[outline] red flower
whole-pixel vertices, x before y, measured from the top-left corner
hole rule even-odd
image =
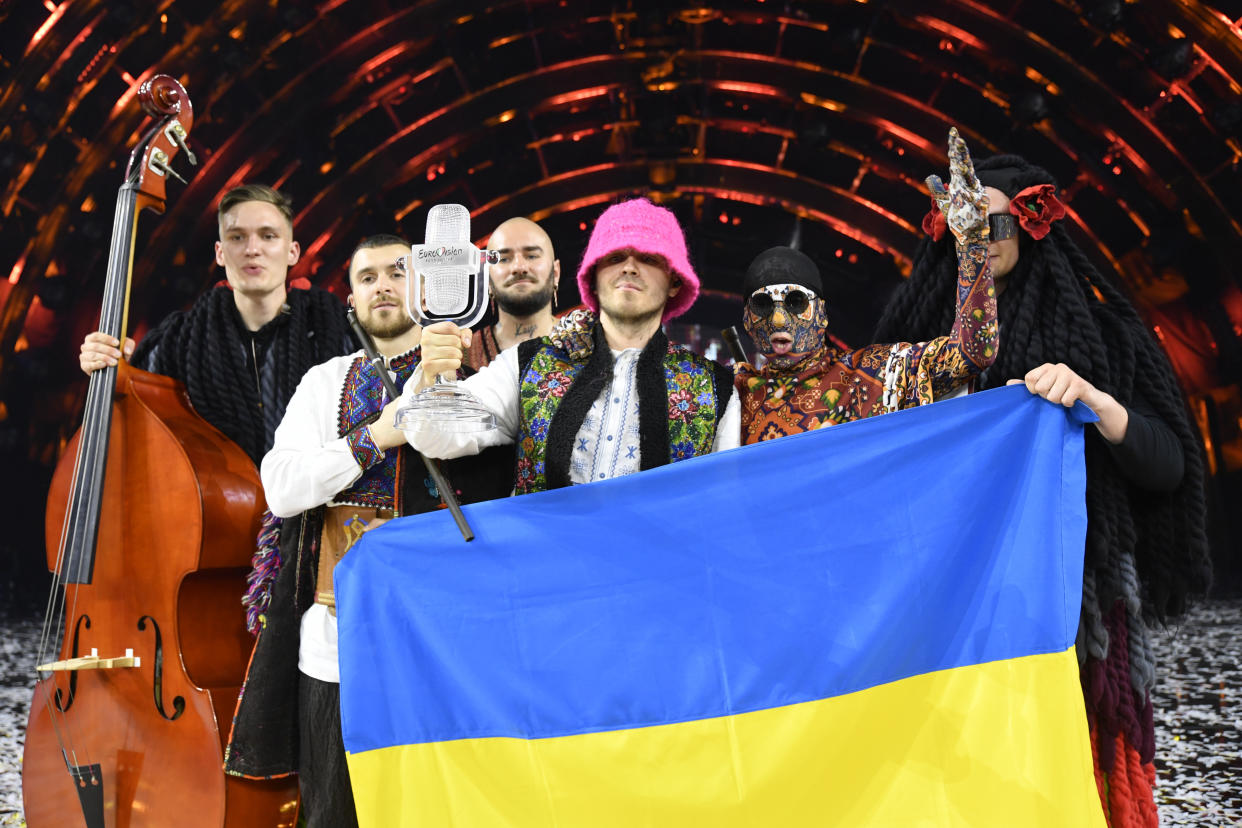
[[[947,231],[947,219],[941,211],[937,202],[933,198],[931,210],[927,213],[922,222],[922,227],[923,231],[932,237],[933,241],[939,242]]]
[[[1033,239],[1040,240],[1048,234],[1052,222],[1063,218],[1066,214],[1066,208],[1055,195],[1055,187],[1051,184],[1040,184],[1025,189],[1017,193],[1010,201],[1009,211],[1017,218],[1020,225]]]
[[[539,386],[539,394],[541,399],[546,399],[549,397],[563,397],[568,389],[570,383],[570,379],[565,372],[558,371],[550,371]]]
[[[668,395],[669,407],[668,411],[670,420],[674,420],[689,421],[694,409],[692,395],[687,391],[683,389],[674,392]]]

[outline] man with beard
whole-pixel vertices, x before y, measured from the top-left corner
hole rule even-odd
[[[496,360],[460,385],[477,397],[495,416],[498,428],[482,433],[448,433],[429,428],[408,433],[412,444],[428,456],[457,457],[474,454],[490,445],[517,444],[517,494],[617,477],[737,445],[739,431],[738,408],[728,369],[668,342],[660,325],[690,309],[699,291],[699,280],[688,259],[684,235],[673,213],[642,198],[609,207],[596,221],[578,276],[580,293],[587,308],[567,315],[545,336],[503,351]],[[439,322],[423,330],[423,364],[417,387],[430,386],[436,374],[458,370],[472,332]]]
[[[548,334],[556,320],[553,313],[560,276],[560,262],[556,259],[551,239],[538,224],[525,218],[515,216],[499,225],[489,239],[488,250],[497,253],[498,260],[490,268],[490,289],[497,318],[496,325],[474,329],[465,365],[476,371],[493,360],[502,351],[525,340],[543,337]]]
[[[337,639],[332,569],[360,534],[398,515],[421,513],[440,507],[440,497],[420,459],[406,448],[404,435],[393,427],[397,403],[388,399],[378,371],[361,350],[312,367],[296,388],[260,470],[270,510],[281,519],[279,570],[261,621],[261,628],[236,713],[225,762],[227,773],[265,779],[297,772],[308,827],[357,825],[341,733]],[[397,261],[409,253],[410,243],[393,235],[367,237],[353,253],[348,273],[351,290],[349,301],[399,389],[418,366],[421,330],[404,308],[406,274]],[[465,502],[508,494],[512,475],[481,465],[451,470]]]
[[[948,141],[952,180],[947,191],[937,175],[927,181],[956,239],[957,307],[950,333],[925,342],[872,345],[848,352],[835,348],[826,338],[828,319],[819,270],[809,256],[788,247],[775,247],[762,253],[748,266],[743,291],[748,297],[743,324],[767,362],[760,370],[745,362],[737,366],[736,386],[742,399],[742,443],[750,444],[929,402],[967,381],[992,363],[997,349],[996,305],[987,256],[987,196],[975,176],[966,145],[954,128]]]

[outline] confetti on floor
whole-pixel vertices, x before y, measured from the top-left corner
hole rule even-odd
[[[1210,602],[1194,609],[1177,625],[1155,633],[1153,644],[1159,662],[1153,704],[1155,714],[1158,779],[1156,796],[1162,825],[1232,826],[1242,824],[1242,673],[1242,601]]]

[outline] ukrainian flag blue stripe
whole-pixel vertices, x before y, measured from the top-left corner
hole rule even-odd
[[[533,739],[662,725],[745,713],[829,698],[935,671],[1066,650],[1072,646],[1077,623],[1085,526],[1081,410],[1073,414],[1012,387],[689,461],[622,479],[466,507],[477,539],[465,545],[445,512],[400,519],[367,534],[337,568],[344,734],[350,754],[392,746],[493,737]]]

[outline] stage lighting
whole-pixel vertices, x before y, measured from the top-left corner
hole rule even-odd
[[[838,57],[852,57],[856,56],[863,43],[865,33],[862,27],[854,25],[848,25],[830,29],[829,38],[829,50]]]
[[[33,158],[33,153],[13,140],[0,143],[0,178],[8,179],[14,177],[19,169],[26,163]]]
[[[280,18],[286,29],[290,31],[297,31],[314,19],[314,15],[300,4],[294,3],[280,4]]]
[[[1123,14],[1123,5],[1122,0],[1096,0],[1085,4],[1087,20],[1096,27],[1102,30],[1111,32],[1119,27],[1122,22]]]
[[[23,92],[22,97],[23,108],[30,121],[39,129],[44,130],[55,125],[58,121],[61,113],[49,93],[34,89],[28,89]]]
[[[1221,131],[1230,135],[1239,135],[1239,126],[1242,126],[1242,102],[1234,101],[1217,108],[1211,113],[1211,122]]]
[[[808,123],[801,128],[798,133],[798,143],[805,148],[813,150],[824,150],[829,148],[831,140],[831,132],[827,124],[820,120],[816,120]]]
[[[1042,91],[1033,90],[1020,94],[1014,101],[1011,108],[1011,116],[1016,123],[1025,126],[1030,126],[1049,117],[1050,113],[1046,97]]]
[[[1152,51],[1148,57],[1148,63],[1156,73],[1169,80],[1173,80],[1181,77],[1188,73],[1191,67],[1192,45],[1190,41],[1185,39],[1179,39],[1170,42]]]

